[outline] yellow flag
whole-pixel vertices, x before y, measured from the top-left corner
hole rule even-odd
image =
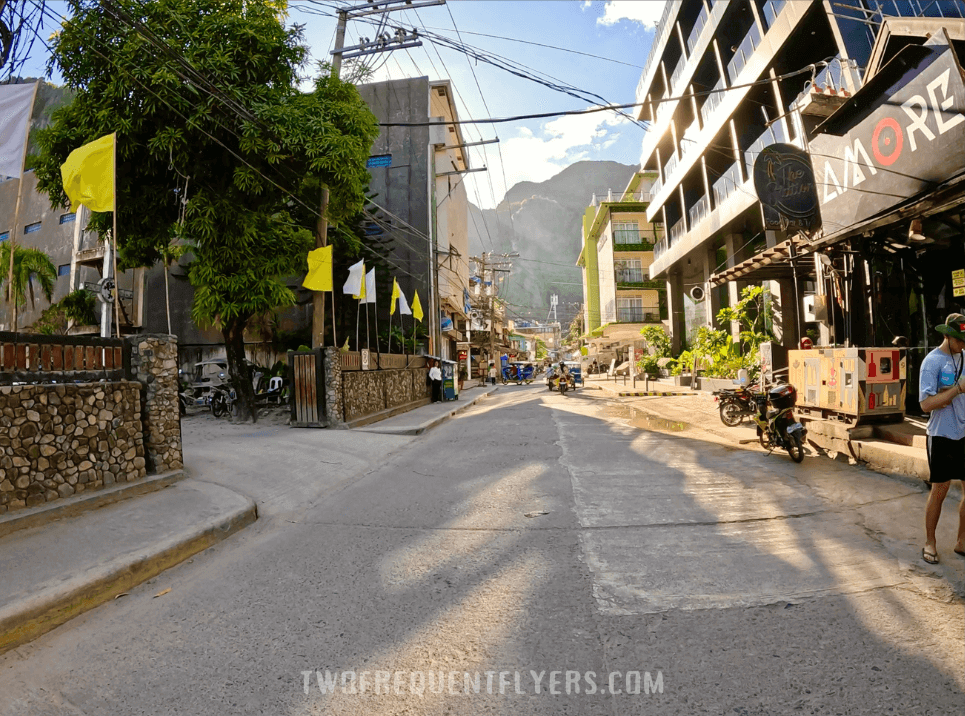
[[[417,290],[414,293],[414,299],[411,308],[413,317],[421,323],[424,315],[419,296]]]
[[[310,251],[307,256],[308,264],[308,272],[303,282],[303,286],[314,291],[333,291],[333,246],[326,246]]]
[[[394,315],[396,308],[396,303],[399,296],[401,292],[397,282],[397,278],[393,278],[393,285],[391,297],[390,302],[390,315]]]
[[[115,186],[114,149],[116,134],[110,134],[84,145],[70,153],[61,170],[64,190],[71,202],[73,212],[81,203],[94,212],[114,211],[115,206],[114,190]]]

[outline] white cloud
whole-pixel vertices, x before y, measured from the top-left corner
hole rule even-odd
[[[535,132],[525,127],[520,128],[515,136],[502,141],[502,156],[505,163],[505,175],[509,188],[521,181],[540,182],[550,178],[575,162],[590,159],[609,159],[614,157],[602,156],[602,152],[612,146],[620,136],[617,128],[627,122],[626,118],[610,112],[563,116],[548,122]],[[498,189],[503,179],[496,166],[492,166],[489,170],[495,172],[492,177],[499,201],[503,192]],[[488,207],[492,200],[486,202],[481,192],[479,198]]]
[[[648,27],[654,27],[660,21],[667,0],[607,0],[604,9],[604,14],[596,20],[598,25],[613,26],[623,20],[640,23]]]

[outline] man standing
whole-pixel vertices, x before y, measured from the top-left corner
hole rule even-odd
[[[965,376],[963,372],[965,341],[965,316],[955,313],[948,316],[945,323],[935,328],[945,336],[943,343],[924,358],[920,371],[920,403],[923,411],[930,413],[927,428],[927,446],[930,492],[926,506],[925,519],[926,540],[922,552],[923,561],[936,565],[939,561],[936,536],[936,529],[951,479],[961,479],[965,466]],[[959,507],[959,524],[957,541],[953,551],[965,557],[965,497]]]
[[[431,385],[431,402],[440,402],[442,399],[442,375],[438,363],[435,359],[429,359],[430,366],[428,375]]]

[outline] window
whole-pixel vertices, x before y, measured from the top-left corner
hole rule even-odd
[[[369,157],[366,163],[366,168],[384,168],[392,166],[392,154],[386,154],[384,155],[375,155]]]
[[[615,262],[616,276],[617,283],[640,283],[645,280],[642,263],[640,259],[628,259]]]
[[[70,264],[65,264],[63,265],[59,265],[57,273],[58,277],[70,275]]]
[[[0,241],[4,241],[9,239],[10,233],[9,235],[9,231],[4,231],[6,232],[0,233]]]
[[[29,224],[24,227],[24,234],[34,233],[40,230],[42,226],[41,222],[34,222],[36,223]]]
[[[68,213],[60,216],[59,221],[60,224],[65,224],[75,222],[76,218],[76,213]]]
[[[613,222],[613,228],[614,242],[617,244],[635,244],[641,242],[638,222]]]

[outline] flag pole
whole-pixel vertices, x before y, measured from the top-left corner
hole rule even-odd
[[[370,343],[369,322],[369,318],[368,303],[366,303],[366,345],[368,350],[372,349],[371,348]]]
[[[8,299],[11,303],[12,319],[12,329],[14,333],[18,332],[18,311],[14,285],[14,256],[19,223],[19,218],[22,200],[22,193],[24,178],[24,169],[29,146],[29,134],[35,101],[40,82],[39,79],[35,84],[31,99],[30,110],[27,115],[21,164],[17,198],[15,207],[14,224],[10,231],[9,243],[10,247],[10,255],[8,275]]]
[[[333,335],[333,345],[337,348],[339,344],[337,343],[336,328],[335,303],[334,295],[335,297],[334,286],[333,284],[333,290],[331,291],[332,313]],[[324,347],[324,340],[323,342],[322,342]],[[321,304],[324,305],[324,302]]]
[[[388,327],[388,354],[391,355],[391,326],[392,318],[391,305],[390,307],[390,315]]]
[[[356,335],[355,350],[361,352],[361,349],[359,341],[359,328],[360,320],[361,300],[360,298],[357,307]]]
[[[115,322],[117,338],[121,338],[119,319],[120,312],[119,307],[119,284],[117,272],[117,252],[118,248],[117,237],[117,155],[117,134],[115,131],[113,142],[113,168],[114,190],[113,226],[112,233],[113,247],[112,258],[113,262],[114,298],[114,304]]]

